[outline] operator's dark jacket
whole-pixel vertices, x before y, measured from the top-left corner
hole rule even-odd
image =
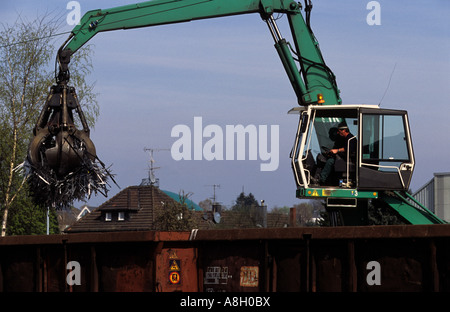
[[[352,137],[353,139],[354,135],[350,133],[345,137],[337,137],[334,145],[334,149],[344,148],[345,152],[339,152],[338,154],[341,158],[346,160],[347,162],[347,149],[349,146],[350,154],[349,152],[350,160],[355,163],[356,158],[356,154],[357,142],[356,138],[351,140],[350,140]]]

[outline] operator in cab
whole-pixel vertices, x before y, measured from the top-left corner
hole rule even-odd
[[[338,125],[337,133],[338,135],[335,141],[333,148],[329,152],[330,156],[327,160],[320,174],[319,182],[321,185],[325,185],[334,167],[336,160],[336,155],[348,162],[350,161],[355,162],[357,144],[356,139],[351,139],[355,136],[350,132],[345,120]]]

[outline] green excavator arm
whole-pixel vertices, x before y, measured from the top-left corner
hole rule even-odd
[[[70,78],[69,71],[70,57],[97,34],[101,32],[124,29],[130,29],[185,22],[196,20],[246,14],[259,14],[266,23],[275,42],[275,47],[299,102],[301,106],[319,105],[338,105],[342,103],[334,75],[324,61],[317,41],[310,26],[310,14],[312,7],[310,0],[305,0],[304,8],[300,3],[290,0],[155,0],[135,4],[117,7],[109,9],[89,11],[81,18],[80,22],[72,31],[69,37],[59,49],[57,59],[59,66],[59,72],[57,76],[57,83],[62,91],[56,94],[63,104],[62,116],[66,116],[67,107],[71,108],[66,102],[67,84]],[[382,200],[395,210],[412,224],[433,223],[442,223],[433,214],[423,209],[418,209],[409,204],[407,200],[397,195],[396,197],[387,197]],[[285,15],[288,20],[292,37],[293,43],[289,43],[281,34],[273,17],[274,13]],[[78,141],[87,141],[88,137],[79,135]],[[96,154],[92,146],[91,156]],[[40,147],[40,141],[35,145]]]
[[[275,42],[275,46],[298,99],[299,104],[303,105],[318,104],[340,104],[341,101],[333,73],[326,65],[321,54],[318,44],[309,25],[309,15],[312,5],[306,1],[305,5],[306,23],[302,13],[302,7],[299,3],[289,0],[156,0],[101,10],[93,10],[88,12],[81,18],[80,22],[72,31],[70,36],[60,49],[58,55],[58,59],[60,66],[59,81],[68,81],[68,64],[70,60],[70,56],[96,35],[101,32],[123,29],[129,29],[184,22],[196,20],[236,15],[258,13],[267,22]],[[282,37],[272,16],[273,13],[285,14],[288,18],[293,40],[293,46]]]

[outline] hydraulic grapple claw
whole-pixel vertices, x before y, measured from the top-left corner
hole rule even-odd
[[[105,181],[112,176],[97,157],[95,147],[89,136],[90,131],[73,87],[69,87],[64,83],[60,83],[51,87],[50,91],[33,132],[33,137],[29,145],[27,161],[30,172],[28,177],[30,187],[36,203],[61,208],[70,204],[76,199],[82,200],[93,192],[99,191],[106,196],[107,190]],[[74,111],[78,117],[83,129],[77,129],[74,118]]]
[[[82,111],[76,96],[75,89],[64,85],[58,85],[52,87],[34,130],[34,136],[29,146],[28,159],[31,165],[35,167],[47,167],[55,172],[57,176],[62,177],[75,170],[79,167],[85,156],[94,161],[96,154],[95,147],[89,136],[89,129]],[[78,130],[75,125],[73,110],[78,114],[83,130]]]

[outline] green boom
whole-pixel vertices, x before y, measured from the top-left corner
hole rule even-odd
[[[275,46],[298,99],[299,104],[303,105],[318,104],[318,95],[321,94],[325,100],[325,104],[335,105],[341,103],[339,92],[332,72],[324,63],[317,41],[302,15],[302,8],[298,2],[282,0],[155,0],[103,10],[93,10],[86,13],[72,32],[70,36],[60,49],[59,58],[64,55],[69,57],[99,32],[123,29],[129,29],[159,25],[186,22],[194,20],[236,15],[243,14],[259,13],[263,19],[268,23],[275,40]],[[272,16],[273,12],[287,15],[294,42],[294,48],[280,36]],[[310,7],[306,6],[305,12],[309,15]]]

